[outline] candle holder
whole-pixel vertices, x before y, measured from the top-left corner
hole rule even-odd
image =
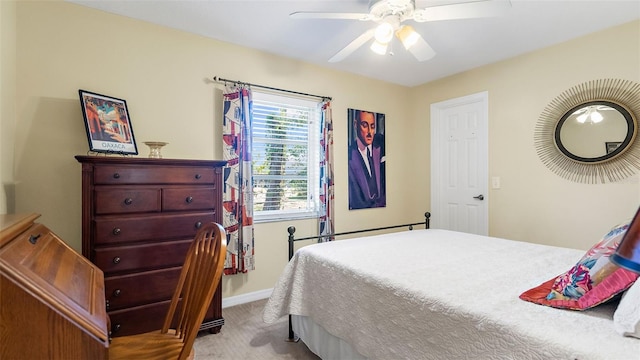
[[[162,158],[161,149],[164,146],[168,144],[167,142],[147,141],[149,142],[144,142],[145,145],[149,146],[150,149],[149,158],[158,158],[158,159]]]

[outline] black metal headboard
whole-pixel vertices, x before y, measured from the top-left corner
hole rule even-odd
[[[293,256],[294,250],[294,242],[306,240],[327,238],[345,235],[369,232],[396,228],[407,227],[411,230],[413,230],[413,226],[421,225],[425,225],[425,229],[430,229],[430,212],[425,212],[424,216],[425,220],[424,222],[396,225],[383,227],[366,229],[344,232],[329,234],[305,237],[296,239],[294,236],[296,229],[294,226],[289,226],[287,230],[289,234],[288,239],[289,244],[288,249],[288,258],[290,261]]]

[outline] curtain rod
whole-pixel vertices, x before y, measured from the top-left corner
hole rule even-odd
[[[227,82],[247,85],[260,88],[277,91],[281,92],[292,93],[294,94],[318,98],[332,100],[332,98],[328,96],[323,96],[305,93],[290,90],[282,89],[271,87],[255,84],[240,81],[236,80],[232,80],[221,78],[214,76],[213,79],[214,81],[227,83]]]

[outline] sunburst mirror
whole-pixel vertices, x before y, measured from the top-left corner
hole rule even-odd
[[[538,155],[544,164],[552,171],[558,175],[569,180],[582,183],[603,183],[620,181],[636,173],[640,168],[640,141],[635,141],[638,130],[638,116],[640,112],[640,84],[631,81],[618,79],[601,79],[583,83],[566,90],[552,101],[541,114],[536,125],[534,136],[535,147]]]

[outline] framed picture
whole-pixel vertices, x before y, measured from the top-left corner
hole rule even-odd
[[[616,150],[621,143],[622,142],[605,142],[606,150],[606,154],[609,154]]]
[[[364,110],[353,109],[349,108],[347,112],[348,126],[348,182],[349,206],[350,210],[370,208],[386,207],[386,172],[385,143],[385,114]]]
[[[90,150],[96,152],[107,153],[130,154],[137,155],[138,151],[136,145],[126,102],[125,100],[95,93],[83,90],[79,90],[80,99]]]

